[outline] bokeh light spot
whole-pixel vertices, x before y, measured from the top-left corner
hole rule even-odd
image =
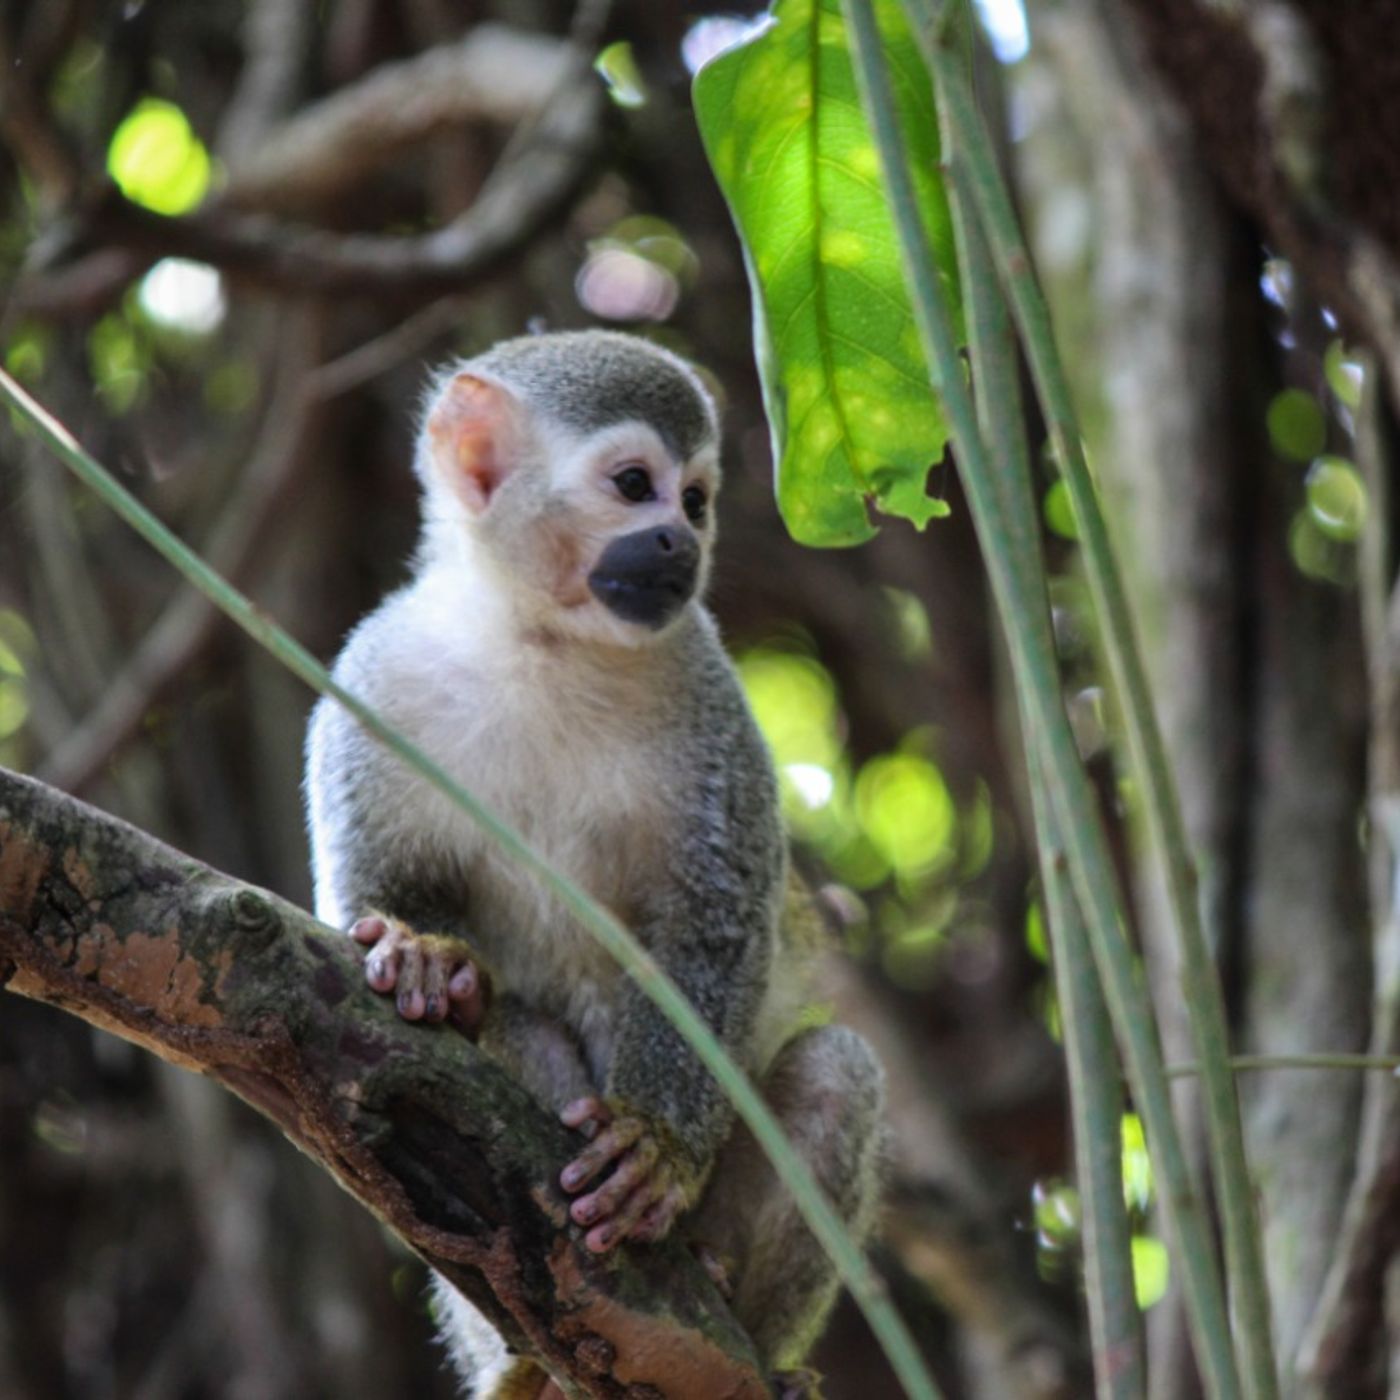
[[[1272,446],[1280,456],[1293,461],[1308,462],[1322,452],[1326,441],[1326,428],[1322,410],[1315,396],[1303,390],[1291,388],[1282,391],[1271,400],[1266,413],[1266,426]]]
[[[210,183],[213,167],[207,151],[179,107],[160,99],[143,98],[115,130],[107,153],[107,170],[126,198],[160,214],[175,215],[186,212],[202,202]]]

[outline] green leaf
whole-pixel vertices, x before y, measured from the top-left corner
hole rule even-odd
[[[771,24],[745,43],[725,51],[701,68],[694,85],[695,108],[707,154],[739,228],[754,296],[756,351],[773,441],[779,507],[793,538],[811,545],[853,545],[874,535],[866,500],[921,527],[948,508],[927,494],[928,470],[941,456],[947,433],[920,348],[878,159],[857,91],[839,0],[775,0]],[[897,0],[877,0],[876,6],[929,237],[955,303],[951,232],[939,165],[937,124],[930,81]]]
[[[603,79],[614,103],[625,108],[638,108],[644,106],[649,95],[630,43],[620,40],[608,46],[599,53],[594,65],[595,69]]]

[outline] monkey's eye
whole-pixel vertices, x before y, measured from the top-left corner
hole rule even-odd
[[[707,505],[707,498],[704,489],[697,485],[693,485],[686,488],[682,494],[682,504],[685,515],[692,524],[700,524],[705,517]]]
[[[639,503],[655,499],[655,494],[649,472],[644,467],[633,464],[625,467],[616,473],[611,478],[622,496],[630,502]]]

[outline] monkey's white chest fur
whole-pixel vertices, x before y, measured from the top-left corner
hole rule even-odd
[[[504,633],[497,620],[463,610],[461,593],[422,582],[381,613],[372,701],[405,733],[529,842],[546,859],[629,925],[635,918],[637,898],[655,883],[654,861],[664,859],[665,814],[658,794],[656,746],[666,741],[646,684],[620,666],[583,667],[548,644],[532,643]],[[505,987],[579,1025],[585,1008],[610,1003],[618,975],[614,963],[536,881],[495,848],[465,815],[424,782],[405,772],[398,799],[405,828],[462,873],[464,902],[474,943]]]

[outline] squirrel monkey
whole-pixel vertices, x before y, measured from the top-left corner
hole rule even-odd
[[[695,372],[678,357],[633,336],[588,330],[514,339],[453,367],[437,380],[415,450],[425,518],[412,579],[353,630],[334,668],[337,680],[366,699],[637,934],[756,1082],[851,1228],[863,1236],[873,1215],[883,1076],[864,1040],[844,1026],[801,1027],[819,940],[791,893],[773,767],[701,597],[710,565],[719,474],[716,408]],[[310,724],[307,785],[318,916],[366,946],[366,981],[411,1020],[451,1021],[501,1059],[549,1111],[579,1133],[577,1152],[557,1177],[589,1251],[661,1239],[677,1224],[704,1249],[782,1397],[817,1394],[802,1364],[836,1296],[836,1274],[712,1077],[651,1002],[553,899],[484,840],[464,814],[362,732],[345,711],[323,699]],[[438,1279],[446,1343],[475,1396],[533,1394],[546,1380],[534,1364],[515,1359],[467,1301]]]

